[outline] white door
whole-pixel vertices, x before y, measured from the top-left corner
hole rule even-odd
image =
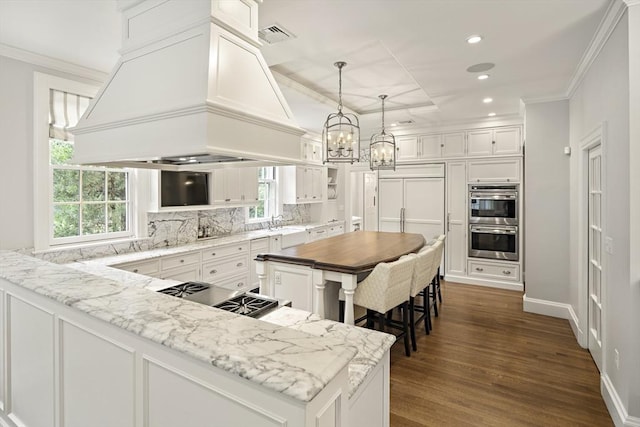
[[[403,187],[404,179],[393,178],[395,179],[379,179],[379,206],[378,210],[379,214],[379,231],[396,232],[401,232],[400,221],[401,211],[404,205],[403,194],[404,194]]]
[[[603,290],[602,285],[602,248],[603,244],[602,229],[602,156],[601,145],[589,150],[588,185],[588,297],[589,341],[588,346],[592,356],[599,370],[602,370],[602,320],[603,316],[602,303]]]
[[[369,231],[378,231],[378,214],[377,207],[378,209],[377,178],[375,172],[367,172],[363,174],[364,213],[363,218],[364,222],[363,229]]]
[[[444,178],[406,178],[404,181],[404,231],[408,233],[420,233],[424,235],[426,242],[444,233]]]

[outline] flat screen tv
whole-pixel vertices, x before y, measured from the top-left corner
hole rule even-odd
[[[209,174],[205,172],[201,172],[181,171],[177,172],[171,171],[161,171],[161,207],[182,206],[190,206],[205,205],[209,204]]]

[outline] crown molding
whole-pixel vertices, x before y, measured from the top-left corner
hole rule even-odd
[[[3,56],[20,61],[62,72],[71,74],[101,83],[107,79],[108,74],[97,70],[47,56],[39,54],[1,43],[0,44],[0,56]]]
[[[612,0],[589,45],[582,57],[567,88],[566,97],[571,98],[593,63],[611,35],[630,3],[640,3],[640,0]]]
[[[559,95],[554,95],[542,97],[530,97],[522,98],[522,102],[527,105],[532,104],[552,102],[563,101],[569,100],[569,96],[566,94],[561,94]]]
[[[640,0],[623,0],[624,2],[627,6],[628,7],[639,5],[640,5]]]

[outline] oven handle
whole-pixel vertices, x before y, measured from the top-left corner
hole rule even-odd
[[[471,232],[488,232],[492,234],[514,235],[517,234],[517,230],[509,229],[498,229],[491,227],[482,227],[472,226],[471,228]]]
[[[472,193],[474,192],[470,193],[470,198],[486,199],[493,200],[514,200],[517,198],[517,194],[513,194],[505,193],[498,194],[492,193],[493,194],[483,193]]]

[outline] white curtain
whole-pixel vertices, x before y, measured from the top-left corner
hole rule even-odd
[[[73,141],[73,136],[68,129],[74,127],[89,105],[91,98],[52,89],[50,89],[49,129],[49,137],[67,141]]]

